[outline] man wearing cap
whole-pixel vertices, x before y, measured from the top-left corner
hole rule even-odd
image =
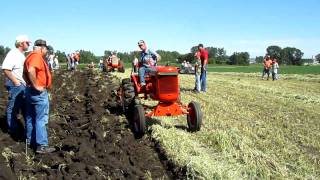
[[[34,46],[33,52],[28,55],[25,61],[24,66],[24,77],[26,81],[27,86],[26,91],[26,100],[27,104],[26,113],[26,121],[27,139],[27,143],[31,146],[37,145],[36,152],[41,154],[46,153],[52,153],[56,149],[48,146],[48,140],[47,127],[49,116],[49,102],[48,93],[47,89],[51,87],[52,79],[50,71],[45,59],[48,52],[48,47],[45,40],[40,39],[35,41]]]
[[[27,35],[20,35],[16,37],[15,46],[16,48],[10,50],[3,62],[2,69],[6,78],[5,85],[9,93],[8,99],[7,112],[6,110],[8,130],[11,135],[16,136],[17,124],[17,115],[21,108],[23,116],[25,115],[25,99],[24,101],[25,86],[26,84],[23,78],[23,66],[25,59],[24,51],[27,51],[29,46],[31,42]]]
[[[198,47],[198,51],[201,62],[201,71],[200,78],[201,90],[202,92],[206,92],[206,77],[208,61],[208,51],[205,49],[203,44],[199,44]]]
[[[146,85],[145,80],[145,73],[147,73],[154,72],[155,70],[156,63],[160,60],[160,58],[159,54],[156,53],[147,48],[146,43],[142,40],[141,39],[138,43],[138,45],[141,50],[140,56],[141,54],[139,73],[139,77],[141,86],[145,86]]]

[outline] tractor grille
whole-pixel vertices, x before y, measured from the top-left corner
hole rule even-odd
[[[161,94],[174,94],[178,93],[178,88],[179,90],[178,83],[178,77],[175,75],[171,76],[161,76],[159,77],[158,92]]]

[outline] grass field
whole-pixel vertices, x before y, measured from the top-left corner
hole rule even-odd
[[[236,72],[253,73],[262,72],[262,65],[258,65],[242,66],[227,66],[209,65],[208,71],[211,72]],[[282,74],[320,74],[320,68],[319,64],[318,66],[290,66],[280,65],[279,73]]]
[[[161,124],[154,124],[149,126],[151,138],[157,140],[173,162],[181,167],[185,167],[191,177],[209,179],[310,179],[320,179],[320,75],[305,75],[289,74],[281,75],[281,79],[277,81],[260,80],[260,73],[225,73],[208,73],[208,93],[195,94],[190,91],[194,86],[194,77],[190,75],[180,75],[181,100],[185,103],[195,100],[200,103],[204,114],[202,130],[196,133],[192,133],[185,131],[186,121],[186,116],[156,118]],[[122,78],[130,76],[128,72],[124,74],[114,73]],[[209,67],[215,70],[223,67]]]

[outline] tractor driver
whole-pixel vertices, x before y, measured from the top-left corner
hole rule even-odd
[[[155,52],[154,52],[147,48],[146,43],[142,40],[141,39],[138,43],[138,45],[141,50],[141,56],[139,64],[140,64],[139,73],[139,77],[141,85],[141,86],[145,86],[146,85],[145,80],[145,74],[147,73],[154,72],[156,71],[155,66],[157,65],[157,61],[160,61],[160,55]]]

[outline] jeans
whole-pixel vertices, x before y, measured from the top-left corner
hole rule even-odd
[[[99,68],[102,72],[103,70],[103,63],[100,63],[99,66]]]
[[[48,144],[47,126],[49,117],[49,101],[47,89],[41,92],[31,87],[27,87],[26,90],[26,99],[27,103],[26,114],[26,126],[27,134],[26,132],[27,139],[27,143],[34,145],[34,144],[38,145],[47,146]]]
[[[21,110],[24,117],[25,117],[25,107],[26,109],[25,102],[25,89],[26,89],[25,85],[21,83],[21,85],[19,86],[15,86],[11,80],[6,79],[5,84],[6,87],[9,93],[7,108],[6,114],[7,116],[7,121],[8,129],[9,133],[16,133],[17,128],[18,126],[17,119],[17,115],[19,112],[19,110]]]
[[[206,92],[206,74],[207,70],[206,69],[207,69],[207,65],[205,65],[205,70],[202,68],[201,69],[200,81],[201,85],[201,91]]]
[[[264,77],[266,73],[267,75],[267,81],[269,79],[270,73],[270,69],[264,68],[263,71],[262,76],[262,80]]]
[[[272,72],[272,79],[274,80],[278,80],[278,74],[274,72]]]
[[[139,68],[139,76],[140,82],[141,84],[145,84],[145,74],[147,73],[156,72],[156,69],[155,68],[142,66],[142,67]]]

